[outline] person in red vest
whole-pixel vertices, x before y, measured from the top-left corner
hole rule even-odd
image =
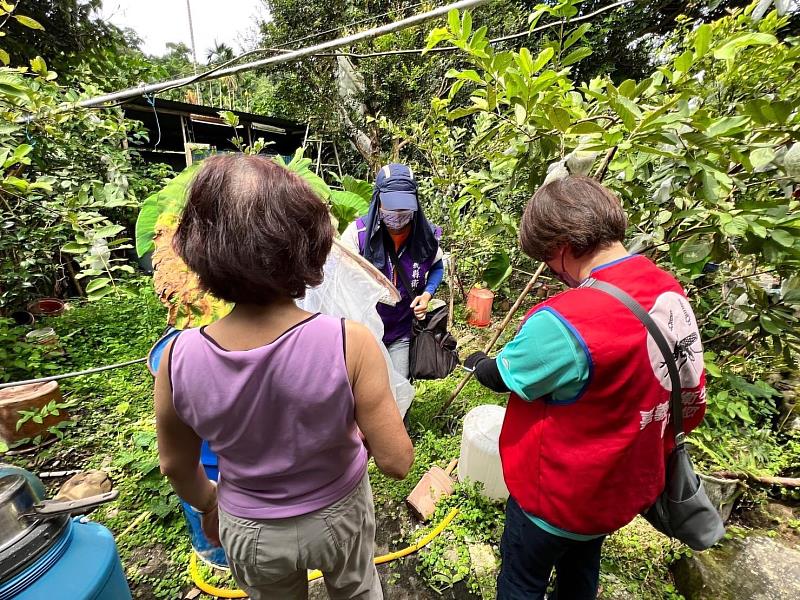
[[[528,203],[520,223],[520,244],[527,255],[547,263],[554,275],[570,289],[533,307],[512,339],[494,359],[476,352],[464,362],[482,384],[497,392],[511,392],[500,438],[500,451],[504,475],[510,494],[501,544],[502,564],[498,579],[498,600],[544,598],[553,568],[556,573],[556,588],[550,599],[579,600],[596,598],[603,539],[653,504],[665,485],[665,459],[675,444],[669,421],[670,381],[664,358],[641,322],[618,300],[598,290],[580,286],[589,278],[610,282],[634,297],[659,325],[674,351],[681,378],[685,431],[690,431],[701,421],[705,411],[705,378],[702,347],[696,319],[680,283],[645,257],[628,253],[622,243],[628,223],[619,199],[592,178],[571,176],[543,185]]]

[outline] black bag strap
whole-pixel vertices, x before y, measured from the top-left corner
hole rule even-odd
[[[605,292],[621,302],[641,321],[661,351],[667,367],[672,385],[671,396],[671,413],[676,446],[683,446],[685,437],[682,420],[682,387],[678,368],[668,342],[656,323],[642,305],[624,291],[610,283],[590,278],[580,287],[596,289]]]
[[[400,280],[407,291],[413,299],[417,294],[415,289],[411,285],[407,275],[400,265],[398,256],[395,247],[394,242],[386,229],[382,227],[383,232],[384,246],[389,256],[395,273],[397,273]]]

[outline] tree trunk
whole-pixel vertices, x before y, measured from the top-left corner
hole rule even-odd
[[[339,56],[337,60],[336,80],[339,101],[336,106],[344,131],[367,163],[372,174],[376,174],[381,165],[379,134],[376,123],[366,131],[362,125],[367,123],[367,109],[362,99],[365,90],[363,77],[348,58]]]

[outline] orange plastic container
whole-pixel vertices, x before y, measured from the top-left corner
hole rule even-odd
[[[478,327],[485,327],[489,325],[491,321],[491,316],[494,293],[488,289],[472,288],[469,293],[467,298],[468,320],[468,324]]]

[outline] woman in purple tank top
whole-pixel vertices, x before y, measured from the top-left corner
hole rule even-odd
[[[174,243],[178,253],[211,293],[236,305],[230,314],[209,326],[182,332],[168,348],[156,378],[155,405],[161,468],[179,496],[202,512],[205,535],[224,547],[234,578],[252,599],[308,598],[307,570],[321,570],[332,599],[378,599],[383,597],[374,563],[375,513],[366,468],[368,448],[382,472],[401,479],[407,475],[414,453],[391,392],[384,358],[371,332],[359,324],[301,310],[293,301],[322,280],[322,268],[332,244],[333,230],[327,208],[297,175],[266,158],[242,155],[220,155],[207,158],[192,185]],[[219,459],[220,480],[217,487],[207,479],[199,460],[201,440],[207,440]]]

